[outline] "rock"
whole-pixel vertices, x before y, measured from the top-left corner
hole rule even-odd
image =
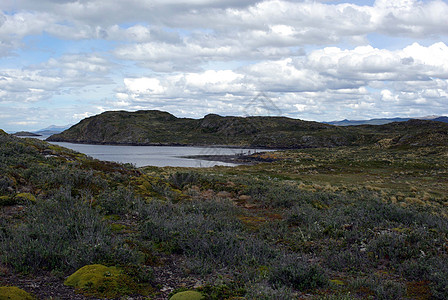
[[[210,189],[208,190],[207,190],[201,193],[201,197],[205,199],[212,199],[215,195],[214,191]]]
[[[224,198],[231,198],[231,196],[232,196],[230,192],[225,191],[221,191],[217,193],[217,197]]]
[[[195,291],[183,291],[185,292],[181,292],[177,293],[170,298],[170,300],[198,300],[205,299],[204,295],[202,293]]]
[[[240,195],[239,198],[240,201],[247,201],[251,200],[251,196],[247,195]]]

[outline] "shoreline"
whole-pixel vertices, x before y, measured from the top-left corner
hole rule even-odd
[[[181,158],[194,159],[198,159],[208,161],[216,161],[228,163],[232,163],[240,165],[254,165],[259,163],[268,162],[273,162],[279,160],[271,157],[266,158],[261,155],[268,153],[266,152],[257,152],[252,154],[246,154],[240,155],[242,154],[226,155],[199,155],[181,156]],[[268,151],[271,152],[273,151]]]
[[[110,143],[88,142],[79,142],[69,141],[53,140],[43,139],[47,142],[68,143],[84,145],[103,145],[108,146],[106,145],[113,146],[135,146],[139,147],[139,146],[170,147],[192,147],[209,148],[213,149],[214,148],[228,148],[241,149],[268,150],[272,151],[281,150],[289,150],[295,148],[267,147],[258,146],[242,145],[224,145],[212,144],[214,145],[206,144],[192,144],[170,143],[150,143],[146,144],[134,143]]]
[[[276,150],[283,150],[294,149],[292,148],[273,147],[265,146],[238,145],[212,144],[213,145],[207,144],[198,144],[190,143],[192,144],[180,143],[128,143],[106,142],[101,142],[79,141],[75,141],[59,140],[46,138],[44,141],[49,142],[59,142],[76,144],[99,145],[122,146],[159,146],[164,147],[162,146],[177,147],[190,147],[213,148],[225,148],[246,149],[269,150],[275,151]]]

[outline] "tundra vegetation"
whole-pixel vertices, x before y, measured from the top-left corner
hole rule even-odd
[[[408,122],[409,134],[390,137],[394,123],[364,144],[327,148],[312,148],[253,154],[252,159],[266,162],[236,167],[219,167],[195,169],[146,167],[138,169],[133,166],[99,161],[73,151],[30,138],[21,139],[0,131],[0,285],[19,288],[40,299],[59,296],[68,291],[75,297],[115,298],[128,295],[136,299],[180,299],[186,295],[209,299],[448,299],[448,146],[444,126],[437,123],[429,138]],[[47,291],[45,282],[60,282],[60,290]]]

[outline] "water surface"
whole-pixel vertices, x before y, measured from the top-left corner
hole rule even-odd
[[[100,160],[124,163],[131,163],[137,167],[148,166],[154,166],[163,167],[167,166],[180,167],[210,167],[218,165],[225,166],[237,166],[233,163],[186,158],[183,156],[210,155],[228,155],[245,154],[262,151],[263,150],[212,147],[197,147],[175,146],[136,146],[114,145],[102,145],[78,144],[63,142],[50,142],[53,144],[59,145],[85,154],[92,157]]]

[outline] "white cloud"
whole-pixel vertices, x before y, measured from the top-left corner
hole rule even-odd
[[[120,103],[126,102],[130,109],[144,103],[150,107],[156,106],[165,110],[172,109],[173,102],[179,104],[173,111],[184,111],[189,108],[207,113],[209,106],[216,107],[215,112],[227,112],[231,114],[244,114],[245,105],[260,92],[267,92],[285,114],[306,116],[310,119],[328,120],[332,115],[349,115],[360,111],[375,116],[384,115],[388,109],[398,115],[408,114],[411,110],[405,106],[417,105],[422,112],[429,111],[430,104],[447,102],[447,89],[448,82],[445,78],[448,74],[445,59],[434,60],[428,56],[448,56],[448,49],[444,43],[437,43],[427,47],[417,44],[413,44],[400,50],[393,51],[365,46],[347,50],[334,47],[313,51],[308,56],[262,62],[232,70],[191,72],[177,75],[159,74],[152,78],[125,79],[123,88],[117,94]],[[421,105],[429,106],[425,111]]]
[[[103,58],[93,54],[86,55],[67,55],[63,56],[58,59],[51,59],[44,63],[23,69],[6,69],[0,70],[0,89],[3,93],[0,94],[0,102],[35,102],[49,99],[56,95],[65,94],[70,93],[70,89],[76,89],[74,92],[81,88],[94,85],[100,85],[111,84],[112,82],[108,75],[111,64]]]
[[[0,104],[13,106],[16,102],[40,107],[68,99],[79,104],[82,110],[65,115],[82,117],[86,111],[97,112],[103,109],[163,109],[186,116],[201,116],[206,113],[244,114],[245,105],[260,92],[266,93],[284,113],[293,116],[318,120],[344,118],[358,114],[365,116],[404,115],[414,113],[447,113],[448,69],[448,2],[439,0],[418,1],[410,0],[378,0],[371,6],[329,1],[247,0],[156,0],[152,1],[130,0],[76,0],[4,0],[0,6]],[[104,107],[96,107],[98,103],[104,103]]]
[[[145,93],[152,94],[161,94],[165,92],[165,88],[161,85],[159,80],[155,78],[127,78],[123,80],[126,87],[126,89],[135,94],[141,94]]]
[[[366,80],[373,81],[377,80],[381,81],[386,80],[391,81],[430,80],[430,77],[448,78],[448,47],[443,43],[437,43],[427,47],[415,43],[401,50],[392,51],[384,49],[377,49],[370,46],[366,46],[358,47],[352,50],[344,50],[334,47],[314,51],[308,57],[308,63],[312,69],[324,70],[329,75],[339,79],[345,78],[349,79]]]
[[[416,1],[376,1],[374,6],[361,6],[348,3],[338,4],[303,1],[297,2],[276,0],[264,1],[198,1],[194,2],[174,1],[160,1],[116,0],[112,6],[108,0],[82,1],[41,1],[37,5],[35,1],[7,1],[6,7],[19,9],[19,13],[1,18],[6,20],[2,26],[4,32],[18,31],[15,34],[19,40],[26,35],[45,31],[61,38],[84,39],[102,39],[131,40],[141,43],[146,43],[152,40],[151,28],[170,28],[175,31],[181,28],[192,30],[209,29],[201,35],[205,38],[210,31],[217,36],[214,40],[228,40],[236,37],[244,37],[243,42],[253,46],[247,48],[252,52],[256,52],[258,47],[277,46],[275,47],[302,46],[312,44],[319,45],[347,40],[365,42],[364,36],[374,32],[380,32],[386,35],[419,36],[447,34],[448,28],[448,4],[440,0],[420,2]],[[138,23],[128,28],[123,28],[119,25],[128,22]],[[21,8],[34,11],[30,13],[20,12]],[[134,48],[148,47],[146,44]],[[240,51],[233,51],[237,56]]]

